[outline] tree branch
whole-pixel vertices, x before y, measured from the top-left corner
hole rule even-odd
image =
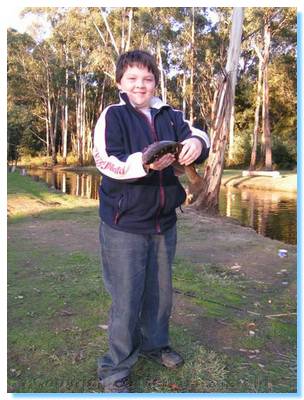
[[[263,57],[264,58],[261,50],[257,45],[255,41],[253,39],[252,41],[252,46],[256,52],[258,57],[261,61],[263,61]]]
[[[128,51],[130,46],[131,35],[132,27],[133,10],[131,7],[129,13],[129,18],[128,33],[128,37],[126,47],[126,49],[124,50]]]
[[[113,80],[115,81],[115,76],[111,74],[106,71],[103,71],[104,74],[108,76]]]
[[[95,22],[93,18],[92,17],[92,22],[97,31],[103,42],[106,47],[106,42],[104,37],[102,33]]]
[[[40,119],[44,120],[45,121],[48,119],[45,117],[43,117],[38,114],[34,112],[33,111],[33,115],[34,115]]]
[[[108,23],[107,18],[105,13],[101,8],[101,14],[104,21],[106,27],[111,39],[112,44],[117,54],[118,55],[119,55],[119,51],[117,46],[113,35],[110,27]]]
[[[28,128],[29,130],[30,131],[40,140],[46,144],[47,144],[46,140],[43,139],[30,128]]]

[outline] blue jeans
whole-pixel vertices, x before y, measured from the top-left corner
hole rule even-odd
[[[148,351],[169,345],[169,321],[172,305],[172,264],[176,247],[176,225],[162,234],[136,234],[120,231],[112,228],[101,221],[100,230],[100,237],[104,284],[112,299],[109,321],[109,352],[104,356],[98,359],[98,375],[102,384],[110,383],[129,375],[131,367],[137,362],[139,351]]]

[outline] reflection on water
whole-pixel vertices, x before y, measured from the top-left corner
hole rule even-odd
[[[292,194],[285,192],[243,189],[239,189],[228,187],[222,187],[220,194],[220,202],[219,206],[221,215],[225,215],[237,219],[244,225],[254,228],[259,234],[291,244],[296,244],[296,194]],[[57,171],[47,170],[31,169],[22,172],[32,176],[36,179],[42,179],[51,187],[65,193],[87,198],[98,199],[98,189],[101,177],[99,173],[80,173],[69,171]]]
[[[100,182],[101,177],[100,174],[86,173],[77,173],[73,171],[54,171],[50,170],[28,169],[27,174],[31,176],[37,180],[41,179],[46,182],[49,187],[59,190],[64,193],[82,197],[94,199],[98,199],[98,189]]]
[[[222,187],[220,193],[220,214],[238,219],[244,225],[254,228],[259,234],[291,244],[296,244],[296,203],[297,201],[295,193],[246,189],[238,189],[230,187]]]

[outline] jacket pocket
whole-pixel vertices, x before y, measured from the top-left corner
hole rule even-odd
[[[162,214],[169,214],[174,212],[176,208],[180,206],[185,202],[186,198],[186,193],[185,191],[179,182],[175,185],[164,186],[165,194],[165,202],[164,206],[162,210]]]
[[[131,219],[135,219],[139,222],[148,220],[155,217],[159,208],[160,203],[159,186],[145,185],[129,185],[124,194],[123,209],[123,214],[130,216]]]
[[[105,186],[101,185],[99,191],[101,206],[106,210],[112,214],[111,219],[116,225],[121,216],[126,208],[126,200],[125,189],[123,186],[118,189],[116,188],[114,189],[109,186]]]

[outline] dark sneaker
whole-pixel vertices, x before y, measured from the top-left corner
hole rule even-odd
[[[152,360],[166,367],[167,368],[173,369],[177,368],[182,365],[184,361],[181,355],[176,352],[168,346],[167,346],[160,349],[146,352],[142,352],[141,355],[145,358]]]
[[[130,385],[128,376],[123,378],[118,380],[112,383],[104,385],[104,392],[107,393],[129,393],[130,389]]]

